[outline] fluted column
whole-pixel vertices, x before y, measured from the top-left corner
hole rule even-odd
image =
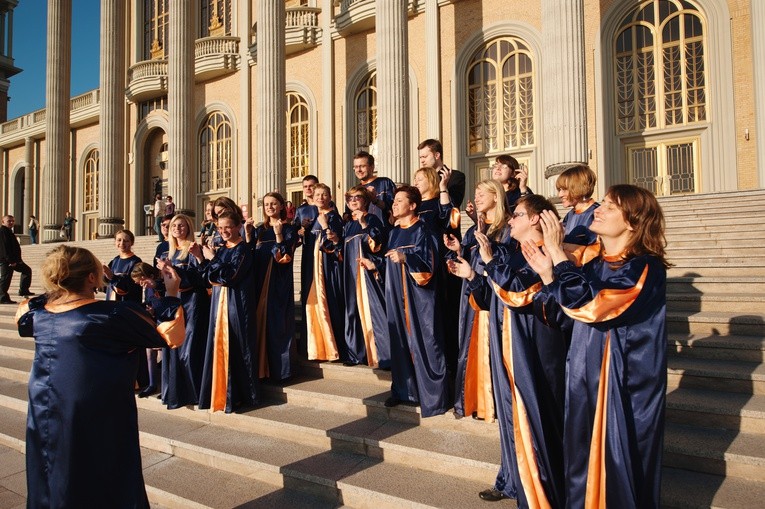
[[[34,170],[34,139],[28,136],[25,140],[25,158],[24,181],[24,189],[23,218],[27,225],[29,216],[33,214],[33,210]]]
[[[101,8],[100,57],[100,132],[98,205],[99,211],[98,237],[113,237],[116,232],[124,226],[125,150],[125,65],[126,9],[124,0],[102,2]]]
[[[425,24],[428,28],[425,32],[425,56],[426,116],[426,130],[425,137],[439,139],[441,138],[440,82],[440,26],[438,0],[425,0]]]
[[[587,146],[586,101],[583,30],[583,0],[570,0],[562,2],[558,0],[542,0],[542,25],[544,54],[541,73],[544,101],[544,147],[545,176],[552,176],[575,164],[587,163]]]
[[[755,123],[755,130],[750,135],[750,140],[753,135],[756,145],[758,174],[760,188],[765,188],[765,68],[762,64],[765,60],[765,34],[761,28],[765,22],[765,3],[760,0],[751,0],[751,24],[753,55],[753,62],[760,62],[754,65]]]
[[[42,201],[41,214],[42,242],[60,242],[59,233],[68,204],[68,187],[70,148],[69,143],[71,43],[71,0],[48,0],[47,32],[46,95],[46,165],[42,180],[42,186],[46,191],[46,200]]]
[[[332,24],[333,18],[327,13],[332,13],[334,0],[322,0],[322,13],[320,18],[322,33],[321,45],[322,73],[322,94],[320,123],[321,121],[321,133],[335,133],[334,108],[335,79],[334,56],[334,47],[331,35]],[[336,179],[334,168],[335,164],[335,137],[324,135],[319,137],[321,148],[321,164],[317,175],[320,181],[329,185],[333,190]]]
[[[257,32],[256,36],[257,52],[256,77],[256,92],[258,96],[256,114],[258,128],[257,137],[257,199],[261,200],[265,193],[276,190],[284,194],[286,189],[286,154],[285,59],[285,28],[286,20],[284,0],[258,0],[257,5]]]
[[[176,205],[176,212],[194,216],[196,207],[194,201],[196,185],[193,177],[194,157],[195,151],[189,148],[196,145],[193,129],[193,105],[195,32],[196,20],[195,2],[185,1],[169,1],[168,72],[168,111],[169,117],[168,140],[168,192],[173,198]]]
[[[397,182],[410,182],[411,171],[409,159],[410,152],[408,66],[408,46],[407,1],[385,1],[376,3],[377,72],[378,128],[378,146],[376,167],[380,175],[386,176]]]

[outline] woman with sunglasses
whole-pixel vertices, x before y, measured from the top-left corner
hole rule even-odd
[[[346,199],[351,218],[344,226],[342,256],[345,296],[345,340],[348,352],[347,365],[365,364],[373,367],[390,368],[390,355],[383,285],[384,247],[387,240],[387,230],[378,216],[369,213],[368,209],[374,198],[371,192],[363,185],[357,185],[348,191]]]
[[[546,250],[542,251],[530,243],[524,244],[523,251],[530,264],[540,275],[545,286],[538,298],[552,298],[567,316],[574,320],[567,366],[567,384],[564,447],[567,504],[572,508],[598,504],[613,507],[659,507],[660,496],[666,385],[666,270],[669,265],[665,257],[664,216],[653,193],[633,185],[615,185],[608,190],[601,206],[595,210],[591,230],[600,237],[602,248],[599,256],[579,268],[569,261],[561,246],[565,231],[553,215],[543,214],[542,219]]]

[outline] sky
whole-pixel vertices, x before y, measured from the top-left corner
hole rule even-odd
[[[12,119],[45,107],[47,0],[20,0],[13,13],[13,55],[15,67],[22,68],[22,72],[10,78],[8,118]],[[99,87],[99,48],[100,0],[72,0],[72,44],[71,97]]]

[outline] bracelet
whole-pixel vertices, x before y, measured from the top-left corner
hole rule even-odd
[[[449,192],[445,190],[444,191],[440,191],[440,194],[445,194],[443,193],[448,194],[449,194]]]

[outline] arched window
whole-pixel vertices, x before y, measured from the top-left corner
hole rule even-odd
[[[494,40],[477,50],[470,60],[466,71],[467,93],[466,125],[468,136],[468,155],[484,154],[529,147],[535,143],[534,104],[534,65],[531,51],[523,41],[514,37],[503,37]]]
[[[671,194],[696,192],[698,178],[698,133],[683,132],[682,127],[697,128],[707,121],[707,105],[704,48],[704,22],[698,9],[693,3],[683,0],[648,0],[640,3],[623,20],[614,37],[615,107],[617,133],[626,138],[627,163],[630,181],[659,194]],[[635,135],[641,136],[643,140],[634,140]]]
[[[207,117],[199,135],[200,159],[200,192],[204,193],[225,189],[231,187],[232,165],[232,129],[231,124],[227,117],[221,112],[213,112]]]
[[[286,100],[287,108],[286,115],[287,137],[288,145],[287,150],[288,180],[300,179],[304,176],[309,174],[310,162],[309,131],[309,113],[307,100],[295,92],[288,92]]]
[[[169,27],[168,22],[169,13],[168,10],[168,4],[169,0],[144,0],[143,25],[144,23],[143,60],[167,58],[168,52],[167,44]]]
[[[96,211],[99,207],[98,191],[99,173],[99,151],[93,148],[87,155],[84,165],[84,212]]]
[[[201,5],[200,20],[200,36],[203,37],[213,36],[218,37],[223,36],[227,36],[231,34],[232,13],[232,4],[231,0],[202,0]]]
[[[377,103],[376,80],[376,71],[373,71],[369,76],[359,87],[355,95],[354,104],[355,134],[355,151],[365,150],[369,152],[373,155],[376,155],[377,140]]]

